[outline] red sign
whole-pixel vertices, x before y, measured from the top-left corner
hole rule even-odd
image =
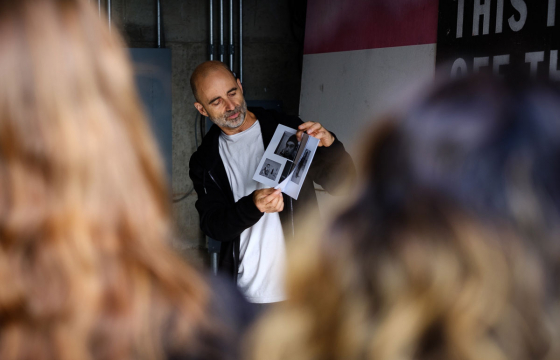
[[[438,6],[438,0],[308,0],[304,54],[310,54],[368,49],[401,46],[437,43]]]

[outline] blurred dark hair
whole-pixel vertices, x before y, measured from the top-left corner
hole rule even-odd
[[[486,77],[464,79],[449,83],[439,88],[401,120],[384,140],[375,143],[376,149],[369,149],[372,155],[366,165],[370,190],[376,190],[375,199],[377,206],[398,207],[403,206],[417,196],[434,196],[458,203],[462,207],[487,216],[504,218],[525,223],[530,219],[537,228],[556,224],[560,202],[560,137],[560,97],[557,91],[547,86],[510,87],[499,81]],[[545,207],[543,214],[538,212],[533,203],[518,202],[525,192],[534,195],[539,207]]]
[[[291,254],[288,278],[288,302],[266,318],[257,330],[253,358],[286,359],[518,359],[558,358],[557,282],[560,173],[560,94],[547,86],[509,86],[488,76],[451,81],[439,86],[403,116],[383,120],[368,138],[364,167],[365,181],[355,201],[317,235],[316,225]]]
[[[372,137],[376,139],[365,152],[371,156],[363,163],[368,181],[360,201],[336,222],[352,226],[352,222],[359,221],[360,214],[369,214],[360,207],[374,206],[382,221],[401,221],[400,216],[416,204],[437,204],[441,207],[456,207],[486,223],[505,222],[515,227],[531,245],[547,253],[557,248],[555,236],[560,223],[560,94],[557,89],[545,84],[520,84],[512,85],[488,76],[464,78],[443,84],[412,108],[406,116],[382,124]]]

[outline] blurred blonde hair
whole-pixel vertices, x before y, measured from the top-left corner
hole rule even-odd
[[[541,308],[543,298],[540,268],[533,258],[527,255],[512,234],[503,234],[485,228],[458,214],[449,214],[446,223],[433,227],[421,217],[383,241],[394,243],[389,248],[373,252],[352,244],[352,231],[336,234],[336,240],[323,233],[325,241],[310,237],[290,252],[288,283],[288,302],[274,310],[255,328],[250,359],[368,359],[401,360],[454,359],[469,360],[542,359],[551,346],[546,314]],[[515,246],[502,246],[501,241],[513,242]]]
[[[125,53],[124,44],[114,29],[112,34],[87,0],[0,0],[0,358],[4,360],[21,359],[161,359],[166,352],[185,351],[200,354],[213,349],[198,349],[197,337],[213,332],[207,310],[210,296],[208,288],[197,273],[170,249],[168,242],[171,236],[169,199],[160,158],[134,88],[131,65]]]
[[[405,118],[384,120],[369,137],[364,165],[365,182],[351,205],[318,231],[317,220],[311,222],[306,236],[293,243],[289,255],[287,286],[288,301],[274,309],[255,328],[248,347],[249,358],[273,360],[355,359],[396,360],[498,360],[557,359],[559,355],[557,280],[553,262],[558,263],[558,253],[545,244],[558,238],[540,222],[529,224],[527,218],[519,218],[508,198],[517,197],[541,206],[540,210],[553,212],[551,193],[539,192],[550,179],[547,174],[557,161],[560,131],[520,131],[525,126],[541,128],[521,108],[500,112],[511,105],[504,90],[485,82],[470,84],[466,81],[441,88]],[[534,100],[515,94],[511,98],[533,110]],[[541,161],[520,169],[522,159],[528,157]],[[547,136],[556,145],[544,148],[543,136]],[[519,182],[514,177],[526,171],[520,179],[533,178],[535,182]],[[538,149],[554,155],[546,156],[527,149]],[[548,112],[558,120],[560,112]]]

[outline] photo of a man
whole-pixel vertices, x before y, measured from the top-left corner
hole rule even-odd
[[[274,153],[275,154],[283,157],[289,160],[293,161],[297,153],[299,144],[296,135],[288,132],[285,132]]]
[[[304,153],[300,160],[297,164],[293,175],[291,179],[291,181],[297,184],[299,184],[303,174],[303,172],[307,164],[309,158],[310,152],[310,150],[306,149],[305,149]]]
[[[269,176],[270,172],[270,164],[266,164],[264,168],[261,171],[261,175],[265,176]]]

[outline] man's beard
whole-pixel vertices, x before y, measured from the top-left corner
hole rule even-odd
[[[225,113],[220,117],[216,118],[210,117],[213,122],[221,128],[235,129],[241,126],[244,122],[246,117],[247,107],[245,100],[243,100],[242,104],[236,107],[232,110]],[[228,118],[229,117],[238,113],[239,113],[238,117],[229,121]]]

